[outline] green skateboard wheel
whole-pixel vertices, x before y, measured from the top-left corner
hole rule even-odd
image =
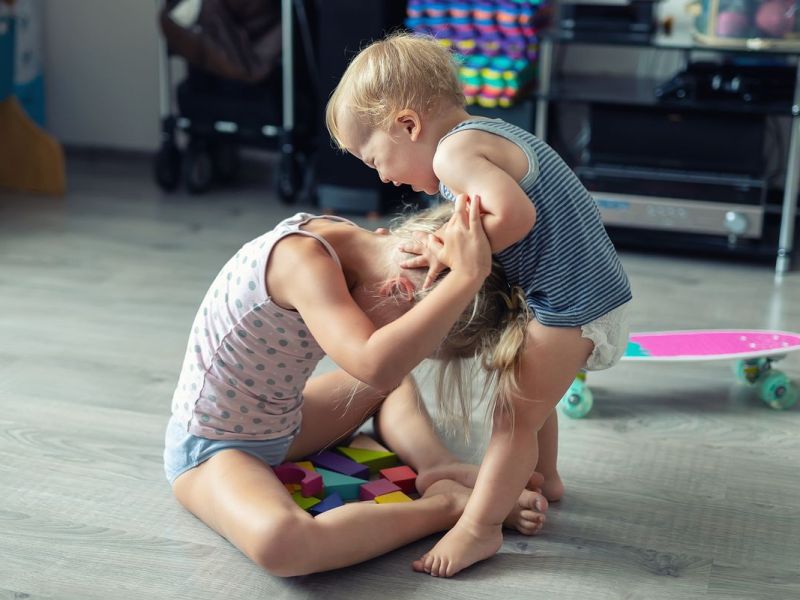
[[[591,411],[593,404],[593,396],[591,391],[588,387],[585,382],[580,379],[576,379],[562,398],[559,404],[563,413],[570,418],[583,418]]]
[[[798,399],[798,392],[797,388],[783,372],[774,370],[765,375],[763,380],[760,384],[759,391],[759,396],[767,405],[776,410],[787,409],[795,405]]]
[[[764,372],[768,370],[768,359],[764,358],[739,360],[734,366],[734,371],[737,382],[745,384],[755,384],[762,376]]]

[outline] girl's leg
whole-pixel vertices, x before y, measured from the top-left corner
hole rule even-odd
[[[361,562],[451,526],[458,519],[470,491],[454,482],[443,481],[430,488],[422,498],[412,503],[385,504],[353,503],[313,518],[296,505],[270,467],[251,455],[237,450],[225,450],[178,477],[173,487],[176,497],[191,512],[227,539],[255,562],[276,575],[291,576],[333,569]],[[383,398],[378,392],[357,383],[343,371],[337,371],[313,379],[306,385],[303,428],[290,449],[289,460],[302,458],[345,438],[376,410]]]
[[[178,500],[190,511],[238,548],[253,561],[274,575],[295,576],[344,567],[364,561],[451,526],[463,509],[469,491],[455,482],[442,481],[416,502],[389,504],[359,503],[348,504],[313,518],[295,504],[270,467],[255,457],[237,450],[225,450],[177,478],[173,489]]]
[[[591,341],[581,337],[580,328],[551,328],[532,321],[528,328],[526,343],[519,374],[519,394],[512,398],[515,413],[513,422],[501,412],[495,412],[492,436],[481,466],[476,484],[463,515],[458,522],[430,552],[414,563],[414,569],[439,576],[451,576],[469,565],[493,555],[502,543],[501,525],[504,515],[511,507],[539,461],[538,434],[549,418],[580,367],[585,363],[593,348]]]

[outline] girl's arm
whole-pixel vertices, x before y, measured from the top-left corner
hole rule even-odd
[[[352,298],[343,274],[326,251],[320,248],[295,267],[293,280],[285,296],[300,313],[313,336],[334,362],[357,379],[380,390],[390,390],[396,387],[411,370],[434,352],[459,316],[480,288],[491,267],[489,244],[481,225],[479,202],[473,202],[467,215],[463,197],[458,203],[438,256],[450,267],[450,271],[432,292],[402,316],[378,329]]]
[[[455,194],[465,194],[472,198],[479,196],[482,202],[483,224],[492,249],[492,253],[500,252],[528,234],[535,224],[536,214],[534,205],[510,173],[512,160],[509,150],[523,152],[504,139],[493,135],[488,138],[481,132],[466,131],[445,139],[440,145],[434,158],[433,168],[438,178]],[[524,162],[527,169],[527,158]]]

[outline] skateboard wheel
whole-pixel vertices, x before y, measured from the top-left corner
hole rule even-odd
[[[584,381],[576,379],[562,398],[560,402],[561,409],[564,414],[571,418],[583,418],[591,411],[593,404],[593,396],[590,390]]]
[[[789,379],[785,374],[779,371],[772,371],[766,375],[760,385],[759,392],[759,396],[767,405],[776,410],[787,409],[795,405],[798,399],[798,392],[797,388]]]
[[[755,384],[766,370],[768,370],[768,359],[764,358],[751,359],[741,360],[736,363],[734,367],[734,371],[737,382],[745,384]]]

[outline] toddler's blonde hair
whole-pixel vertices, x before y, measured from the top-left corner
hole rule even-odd
[[[473,404],[470,396],[471,382],[475,380],[476,370],[481,369],[486,375],[478,403],[486,402],[486,421],[491,420],[498,412],[514,419],[512,396],[519,392],[518,375],[521,354],[524,348],[527,328],[532,316],[522,288],[508,286],[503,268],[493,259],[492,271],[479,291],[451,329],[434,356],[438,364],[436,382],[438,418],[448,432],[460,431],[468,438]],[[453,203],[446,202],[426,210],[396,219],[391,229],[391,234],[404,239],[413,239],[413,232],[434,233],[448,221],[453,212]],[[419,300],[433,289],[417,290],[415,299]]]
[[[395,115],[402,110],[411,109],[422,115],[428,115],[444,103],[456,106],[463,106],[465,101],[453,56],[432,37],[414,34],[395,33],[382,40],[374,42],[359,52],[349,65],[329,100],[326,109],[326,124],[331,136],[341,150],[345,146],[340,120],[341,110],[349,110],[359,122],[371,129],[388,129]]]

